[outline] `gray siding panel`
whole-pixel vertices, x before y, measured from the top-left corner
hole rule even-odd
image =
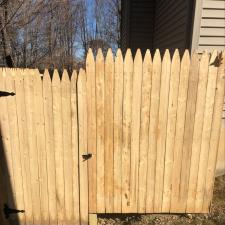
[[[200,24],[200,30],[198,38],[197,46],[198,52],[202,52],[205,50],[212,51],[213,49],[222,50],[225,48],[225,0],[203,0],[202,5],[202,13],[200,19],[201,19]]]
[[[173,51],[177,48],[182,52],[187,48],[189,49],[190,45],[191,32],[192,16],[192,12],[193,8],[192,3],[194,1],[186,0],[156,0],[155,16],[155,20],[154,39],[153,43],[154,49],[159,48],[163,52],[167,48]]]

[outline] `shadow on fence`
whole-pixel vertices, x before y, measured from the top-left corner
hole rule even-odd
[[[2,138],[1,128],[0,131],[0,224],[3,225],[19,225],[19,219],[17,214],[12,214],[10,213],[11,209],[16,209],[16,205],[13,194],[12,183],[10,180],[10,175],[5,151],[4,144]]]

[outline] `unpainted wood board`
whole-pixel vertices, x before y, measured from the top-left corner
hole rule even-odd
[[[178,211],[180,206],[179,197],[180,176],[181,170],[182,149],[183,141],[184,129],[185,119],[186,105],[188,89],[189,72],[190,68],[190,59],[189,52],[186,50],[181,61],[180,78],[178,96],[177,110],[176,129],[174,147],[172,173],[171,197],[170,212],[173,213]]]
[[[83,160],[82,154],[83,155],[87,154],[87,96],[86,75],[85,71],[82,69],[79,71],[77,87],[78,91],[78,116],[79,138],[79,166],[80,188],[80,224],[83,225],[88,225],[88,175],[87,160]]]
[[[130,159],[131,135],[131,116],[132,110],[131,112],[132,96],[132,92],[133,70],[133,63],[132,54],[130,49],[128,49],[125,56],[124,63],[124,78],[123,89],[124,93],[123,100],[123,137],[122,158],[122,172],[123,170],[122,177],[122,213],[129,213],[130,203],[130,168],[131,164]]]
[[[199,57],[197,53],[192,54],[190,72],[189,80],[188,93],[185,119],[185,123],[184,136],[182,148],[183,153],[182,154],[182,158],[180,159],[182,163],[180,177],[180,183],[179,200],[181,204],[179,210],[179,212],[185,212],[187,197],[188,191],[189,173],[190,169],[191,153],[191,148],[193,140],[193,136],[195,117],[196,108],[197,92],[199,76]]]
[[[104,68],[104,58],[101,50],[98,50],[98,53],[96,59],[96,111],[97,119],[96,123],[97,123],[96,131],[96,135],[97,157],[97,212],[100,213],[105,213],[105,196],[104,173],[105,169],[104,168],[105,164],[104,160],[105,156],[104,149],[104,139],[105,135],[104,130],[104,98],[104,75],[105,77]]]
[[[62,102],[61,98],[62,94],[60,79],[58,72],[55,70],[53,75],[52,82],[52,87],[53,109],[53,118],[54,140],[55,161],[56,179],[56,193],[57,205],[58,223],[59,225],[64,224],[66,218],[65,217],[65,192],[64,171],[64,157],[63,138],[63,134],[62,113]]]
[[[166,139],[166,149],[165,156],[164,177],[163,197],[162,204],[162,212],[169,212],[170,210],[171,195],[172,175],[173,158],[176,129],[176,121],[178,102],[179,81],[180,77],[180,57],[179,52],[177,49],[174,53],[172,60],[171,67],[170,84],[168,108],[167,128]]]
[[[141,101],[141,105],[140,120],[141,118],[140,127],[140,149],[139,166],[138,197],[138,208],[137,212],[140,213],[145,213],[146,211],[147,183],[147,174],[148,158],[149,136],[149,132],[150,110],[150,103],[151,89],[152,67],[152,61],[151,54],[149,50],[147,50],[145,56],[144,55],[143,68],[142,86]]]
[[[213,187],[215,175],[215,171],[217,158],[218,145],[219,137],[221,122],[222,108],[223,108],[225,89],[225,79],[224,75],[225,63],[225,52],[224,50],[220,56],[220,65],[218,69],[218,72],[216,90],[214,104],[214,108],[212,117],[212,121],[210,138],[208,156],[208,161],[206,169],[206,178],[204,188],[204,200],[202,206],[202,212],[209,212],[210,202],[211,204],[213,192]]]
[[[207,88],[205,108],[203,118],[204,118],[204,122],[203,126],[200,150],[201,150],[200,154],[200,158],[198,160],[199,167],[198,170],[198,177],[196,191],[195,211],[197,212],[201,212],[202,210],[202,206],[204,198],[204,192],[205,178],[207,166],[209,149],[210,133],[211,133],[212,119],[214,103],[216,87],[218,68],[214,65],[213,64],[217,57],[217,51],[214,51],[210,58],[210,61],[208,65],[208,84]],[[205,62],[205,66],[206,68],[206,64]]]
[[[57,224],[57,204],[56,199],[57,201],[56,190],[56,173],[55,162],[54,141],[54,136],[53,115],[53,103],[52,88],[51,79],[49,74],[47,70],[44,71],[43,82],[43,90],[44,112],[45,134],[45,145],[47,156],[47,165],[48,183],[48,187],[49,209],[49,216],[50,224]]]
[[[25,194],[24,195],[24,210],[28,212],[26,214],[25,216],[26,220],[26,224],[33,224],[32,200],[31,191],[31,179],[30,174],[29,155],[28,136],[26,122],[26,118],[24,94],[24,90],[23,75],[19,69],[16,73],[14,78],[15,82],[16,103],[17,111],[17,120],[18,126],[19,140],[21,156],[21,163],[23,182],[23,189]]]
[[[96,89],[95,91],[96,86],[95,84],[96,80],[95,75],[95,62],[92,50],[90,49],[89,49],[86,60],[86,64],[87,84],[87,116],[88,122],[87,120],[87,125],[88,139],[87,137],[88,145],[88,153],[92,153],[92,157],[88,160],[88,177],[89,183],[88,181],[89,189],[89,213],[96,213],[97,205],[97,183],[96,185],[97,180],[96,173],[97,175],[96,154],[96,99],[95,94],[96,96]]]
[[[150,116],[149,137],[148,159],[147,181],[147,187],[146,208],[146,213],[153,213],[154,211],[155,178],[156,169],[156,165],[157,143],[157,130],[159,111],[160,88],[161,74],[161,58],[159,50],[157,49],[154,56],[153,61],[152,83],[151,93],[151,97],[150,102],[151,100],[150,111]]]
[[[163,188],[164,169],[164,165],[166,146],[167,122],[168,113],[169,93],[170,87],[171,63],[169,50],[166,50],[166,51],[163,58],[162,64],[161,79],[161,83],[159,109],[159,115],[156,133],[157,148],[156,159],[156,169],[155,184],[154,211],[157,212],[162,212]]]
[[[8,188],[8,184],[10,184],[10,180],[9,175],[10,171],[9,170],[9,165],[7,165],[7,158],[6,151],[11,149],[7,149],[7,145],[5,143],[5,134],[2,134],[5,132],[5,127],[6,123],[4,113],[8,118],[8,115],[6,114],[5,113],[7,109],[5,105],[6,105],[6,101],[5,98],[1,97],[0,100],[0,109],[1,107],[0,116],[0,133],[1,137],[0,142],[1,140],[0,151],[1,163],[0,172],[0,176],[1,180],[0,185],[0,204],[2,205],[6,202],[8,201],[8,192],[9,192]],[[0,72],[0,90],[4,91],[5,89],[4,79],[3,74],[3,69],[1,69]],[[10,221],[6,219],[5,220],[5,216],[3,210],[1,210],[0,215],[0,222],[4,224],[9,225]],[[13,194],[11,189],[11,195]]]
[[[207,52],[206,52],[202,55],[199,70],[199,78],[197,96],[196,107],[195,118],[193,136],[191,159],[190,170],[190,174],[188,188],[188,194],[186,210],[187,212],[194,213],[195,211],[195,202],[197,183],[197,179],[201,179],[202,173],[201,175],[200,173],[198,178],[198,173],[199,163],[201,152],[201,147],[202,133],[204,118],[204,114],[206,101],[207,83],[209,74],[208,73],[209,60],[209,56]]]
[[[64,209],[65,213],[65,220],[66,224],[73,224],[73,190],[73,174],[70,172],[73,171],[73,163],[72,142],[72,132],[71,127],[72,129],[71,112],[71,83],[68,74],[66,70],[64,70],[63,73],[61,83],[61,90],[62,112],[62,127],[63,149],[63,165],[64,175],[65,207]]]
[[[48,194],[48,184],[47,163],[47,155],[45,147],[45,135],[44,122],[43,93],[42,81],[39,72],[36,70],[34,70],[33,80],[34,84],[34,118],[35,122],[36,138],[37,150],[38,154],[39,168],[39,183],[40,187],[41,219],[41,224],[45,225],[49,224],[49,208],[48,203],[49,205]]]
[[[113,189],[113,165],[114,159],[113,138],[113,106],[114,84],[114,62],[113,55],[111,49],[107,51],[107,54],[105,64],[105,104],[104,110],[105,121],[104,126],[105,138],[104,140],[105,156],[105,203],[106,213],[113,213],[113,208],[114,203],[113,198],[114,198]]]
[[[122,200],[121,196],[122,192],[121,186],[122,188],[122,126],[123,104],[123,58],[122,53],[120,49],[118,49],[117,52],[115,60],[115,66],[114,87],[114,126],[113,124],[114,132],[114,213],[121,213],[122,211]]]
[[[24,200],[23,181],[21,161],[21,157],[19,141],[19,136],[17,118],[17,117],[16,97],[12,96],[7,98],[7,109],[9,121],[9,130],[12,153],[11,158],[12,156],[12,165],[14,177],[14,188],[15,186],[14,197],[15,207],[20,208],[24,208]],[[7,91],[7,92],[11,92],[15,93],[15,90],[14,75],[12,70],[8,70],[6,74],[5,81],[5,87]],[[15,219],[17,216],[19,223],[24,224],[25,224],[25,218],[24,214],[22,215],[15,216]]]
[[[77,95],[77,74],[75,70],[74,70],[71,77],[71,121],[72,125],[71,130],[72,140],[71,138],[72,160],[73,174],[72,173],[73,184],[73,222],[76,224],[80,224],[80,207],[79,188],[80,190],[79,183],[79,159],[78,138],[78,122]]]
[[[132,98],[132,108],[131,129],[131,161],[130,182],[130,202],[131,200],[130,212],[134,212],[133,213],[137,212],[138,198],[138,183],[139,177],[138,179],[139,159],[139,151],[140,143],[139,145],[140,131],[140,114],[141,102],[142,80],[142,75],[143,77],[142,68],[143,64],[142,61],[142,57],[140,49],[138,49],[135,56],[134,61],[133,81],[132,86],[133,97]]]

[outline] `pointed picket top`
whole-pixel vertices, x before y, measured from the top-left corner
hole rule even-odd
[[[51,82],[50,74],[49,73],[48,69],[46,69],[44,70],[43,81],[46,82]]]
[[[54,69],[52,81],[53,83],[57,83],[60,82],[60,78],[59,75],[58,70]]]
[[[184,53],[181,61],[181,65],[185,66],[185,65],[189,67],[190,65],[190,55],[188,50],[186,49]]]
[[[152,58],[151,53],[149,49],[147,49],[145,53],[143,62],[144,64],[148,64],[148,63],[152,64]]]
[[[120,48],[118,48],[116,54],[117,57],[123,57],[122,54],[122,52]]]
[[[109,60],[109,62],[114,60],[113,57],[112,49],[110,47],[107,52],[106,58],[106,62],[108,62]]]
[[[177,62],[178,64],[178,59],[180,63],[180,54],[178,49],[175,49],[174,53],[172,57],[172,63],[173,63]]]
[[[71,82],[76,82],[77,80],[77,71],[75,70],[73,70],[73,72],[71,76]]]
[[[103,53],[101,48],[99,48],[97,52],[96,60],[97,61],[95,62],[100,61],[104,60],[104,58]]]
[[[79,71],[78,78],[78,82],[82,82],[80,81],[86,78],[85,74],[85,70],[81,68]]]
[[[208,70],[209,59],[209,55],[207,51],[204,51],[201,57],[200,64],[200,68],[202,71],[206,70],[203,73],[206,77],[208,74],[208,72],[207,73],[206,71],[209,71]]]
[[[90,63],[94,63],[95,59],[94,61],[94,57],[93,52],[91,48],[89,48],[86,59],[86,66],[90,65],[88,64]]]
[[[153,59],[153,64],[159,63],[161,66],[161,55],[159,49],[156,49]]]
[[[69,76],[67,71],[65,68],[63,71],[62,78],[62,82],[70,82]]]
[[[127,49],[124,60],[124,67],[126,65],[130,65],[128,64],[133,65],[133,61],[131,49]]]
[[[163,57],[163,63],[167,63],[171,61],[170,53],[168,49],[166,49],[166,50]]]
[[[139,64],[141,60],[142,62],[142,57],[141,50],[139,49],[137,49],[134,59],[134,63],[135,63],[139,62]]]

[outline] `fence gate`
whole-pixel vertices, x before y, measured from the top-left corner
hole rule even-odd
[[[90,49],[86,62],[86,71],[81,68],[78,77],[75,70],[70,78],[65,70],[62,77],[55,70],[52,78],[46,70],[42,78],[37,70],[29,69],[1,69],[0,74],[0,119],[1,125],[0,160],[0,223],[5,225],[25,225],[87,224],[89,213],[208,213],[212,197],[225,86],[225,52],[218,54],[215,50],[212,54],[204,53],[200,60],[197,54],[189,55],[187,50],[181,59],[178,50],[171,56],[168,50],[161,59],[158,49],[152,58],[148,50],[143,58],[139,50],[133,59],[129,49],[123,59],[120,49],[114,58],[111,49],[104,58],[100,49],[95,59]],[[18,214],[11,214],[11,209],[26,210]]]

